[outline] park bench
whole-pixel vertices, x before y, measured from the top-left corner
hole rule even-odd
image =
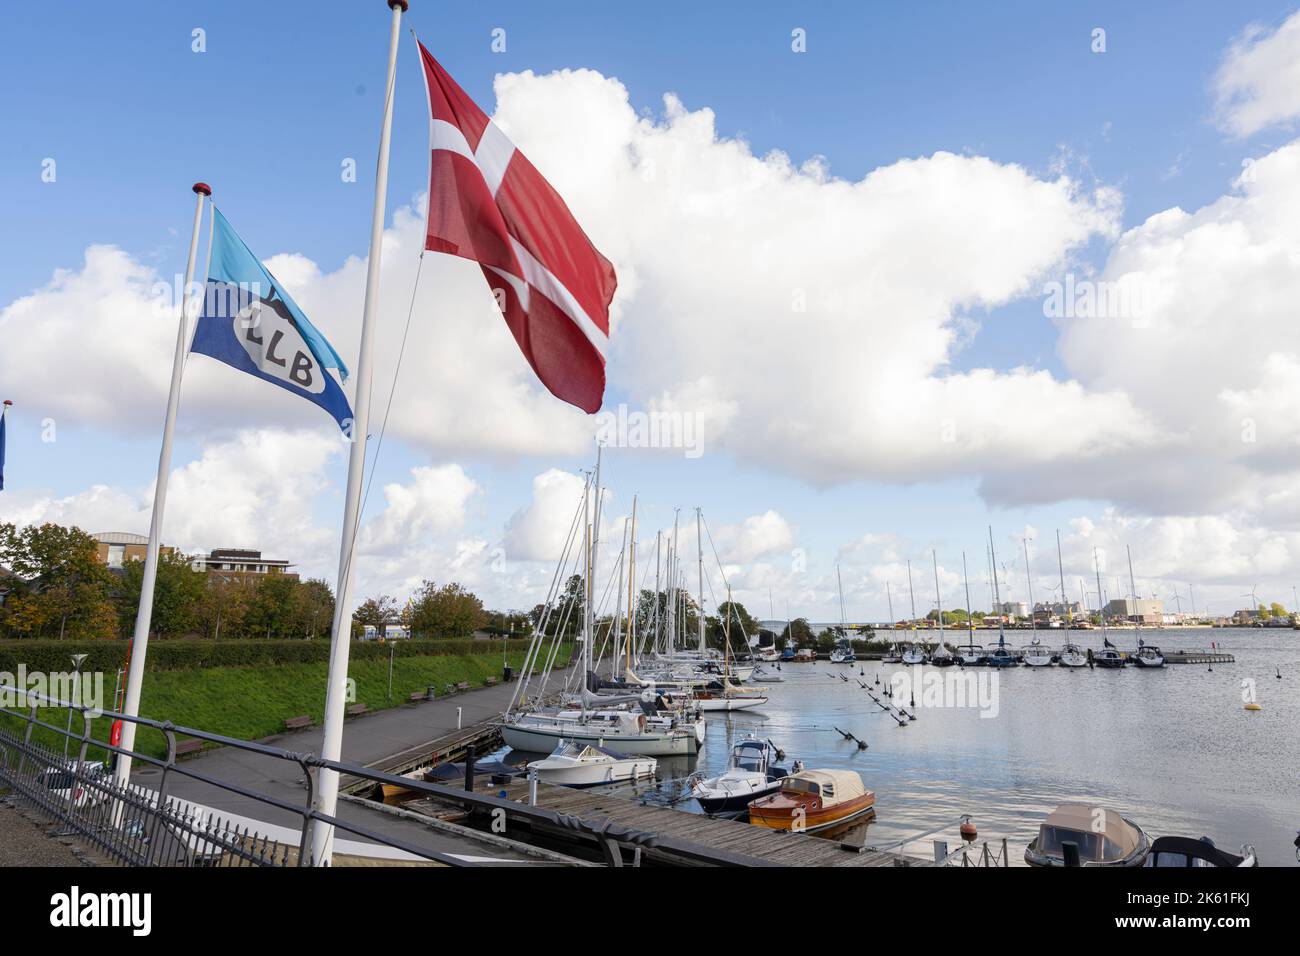
[[[470,685],[466,682],[458,682],[455,686],[457,692],[462,692],[470,690]]]
[[[412,691],[408,699],[412,702],[422,701],[427,700],[427,693],[423,691]]]
[[[202,748],[204,742],[200,739],[196,738],[192,738],[176,742],[174,753],[176,758],[199,752]]]
[[[346,707],[346,716],[351,717],[360,716],[368,712],[368,707],[363,703],[356,703]]]
[[[303,715],[301,716],[296,716],[284,719],[283,723],[286,730],[298,730],[308,728],[314,723],[310,716]]]
[[[485,679],[485,686],[490,687],[498,685],[499,682],[497,678],[493,677],[489,677]]]

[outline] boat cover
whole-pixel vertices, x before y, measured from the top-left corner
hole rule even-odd
[[[1043,822],[1042,826],[1084,834],[1101,834],[1118,852],[1114,858],[1121,859],[1128,856],[1138,847],[1141,833],[1118,813],[1107,809],[1101,817],[1095,816],[1096,807],[1082,803],[1068,803],[1059,805]],[[1081,858],[1086,859],[1091,858],[1082,844],[1080,848]],[[1098,820],[1103,824],[1101,830],[1095,826]],[[1112,854],[1106,853],[1103,858],[1110,859]],[[1040,845],[1040,852],[1048,849]]]

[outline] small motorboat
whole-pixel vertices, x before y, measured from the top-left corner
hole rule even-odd
[[[1101,650],[1093,653],[1093,661],[1097,667],[1112,669],[1121,669],[1127,664],[1126,658],[1113,646],[1108,645]]]
[[[795,772],[782,779],[776,793],[756,799],[749,804],[749,819],[751,824],[771,829],[795,832],[813,832],[839,826],[874,813],[874,793],[866,789],[860,776],[854,771],[820,769]]]
[[[1042,645],[1036,637],[1032,643],[1022,648],[1021,656],[1025,665],[1031,667],[1047,667],[1053,663],[1053,655],[1051,649]]]
[[[1137,654],[1130,659],[1134,665],[1140,668],[1149,669],[1161,668],[1165,666],[1165,659],[1158,646],[1140,642]]]
[[[707,814],[745,810],[753,799],[775,792],[790,771],[776,765],[771,745],[767,741],[748,737],[733,746],[726,771],[716,777],[696,780],[690,794]],[[795,762],[793,772],[802,771],[802,764]]]
[[[795,650],[788,646],[781,651],[780,657],[780,661],[787,662],[795,660]]]
[[[1063,667],[1078,668],[1087,666],[1088,660],[1086,652],[1078,645],[1074,643],[1067,643],[1061,649],[1058,659],[1058,664]]]
[[[1058,806],[1040,825],[1039,834],[1026,848],[1024,858],[1028,865],[1038,867],[1057,867],[1066,865],[1066,844],[1072,844],[1077,851],[1078,866],[1142,867],[1151,847],[1147,835],[1139,826],[1116,812],[1081,803],[1066,803]]]
[[[382,801],[386,803],[399,802],[417,794],[411,788],[396,784],[382,782],[379,786]],[[418,769],[400,775],[404,778],[416,781],[424,780],[424,769]]]
[[[1185,837],[1170,836],[1155,838],[1143,866],[1161,868],[1239,867],[1259,867],[1254,846],[1242,845],[1240,854],[1233,854],[1220,849],[1207,837],[1196,839]]]
[[[582,787],[630,781],[653,776],[657,768],[657,761],[651,756],[629,756],[600,746],[561,740],[553,753],[544,759],[528,763],[526,767],[530,771],[535,771],[542,782],[573,787]]]

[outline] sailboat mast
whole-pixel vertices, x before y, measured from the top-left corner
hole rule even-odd
[[[704,571],[702,547],[702,516],[701,509],[697,506],[697,545],[699,590],[700,600],[698,614],[698,630],[699,652],[702,659],[705,654],[705,635],[704,612],[705,605],[704,586]]]
[[[592,503],[592,516],[588,534],[587,573],[587,598],[585,611],[586,627],[586,637],[584,643],[584,656],[587,672],[593,669],[592,645],[594,644],[594,627],[595,621],[593,604],[595,595],[594,578],[596,573],[602,491],[601,484],[601,471],[603,447],[598,445],[596,466],[593,484],[594,496]]]
[[[973,630],[974,632],[968,576],[967,571],[966,555],[963,549],[962,556],[964,589],[966,598],[966,607],[968,618],[968,641],[973,646]]]
[[[838,592],[841,623],[841,630],[846,633],[846,621],[844,600],[843,596],[841,572],[839,564],[837,562],[837,586]]]
[[[631,526],[628,547],[628,606],[626,668],[629,672],[632,667],[632,656],[635,637],[635,620],[634,595],[636,544],[636,520],[637,496],[634,495],[632,507]]]
[[[1133,615],[1136,619],[1137,626],[1140,631],[1142,621],[1138,606],[1138,597],[1134,580],[1130,546],[1126,545],[1126,551],[1130,580],[1130,588],[1133,595]],[[1139,646],[1143,642],[1139,634]]]
[[[660,578],[661,562],[661,548],[662,530],[656,530],[656,568],[652,630],[653,640],[657,645],[660,635],[660,592],[661,582]]]
[[[1104,642],[1106,639],[1106,624],[1104,606],[1104,600],[1100,575],[1097,549],[1094,546],[1094,568],[1097,580],[1099,616],[1100,616]]]
[[[912,632],[913,639],[915,639],[916,621],[914,595],[912,573],[910,563],[910,559],[907,559],[907,565],[909,592],[909,598],[911,610],[911,614],[910,629]]]
[[[1026,566],[1027,586],[1031,626],[1031,630],[1036,636],[1036,627],[1035,610],[1032,587],[1032,576],[1030,568],[1030,561],[1027,543],[1027,537],[1022,538],[1026,562]]]
[[[937,551],[932,550],[932,559],[934,572],[936,591],[936,605],[938,617],[940,635],[939,640],[939,650],[943,649],[943,639],[942,637],[944,628],[943,621],[943,614],[938,575],[937,572]]]
[[[1067,618],[1067,625],[1072,624],[1072,612],[1069,607],[1069,600],[1067,596],[1063,573],[1063,563],[1061,555],[1061,549],[1059,529],[1056,529],[1056,541],[1058,553],[1058,570],[1060,578],[1061,598],[1062,602],[1065,607]]]
[[[999,624],[999,645],[1005,645],[1005,638],[1004,623],[997,575],[996,556],[991,524],[988,529],[989,537],[989,545],[990,565],[992,570],[995,607]]]

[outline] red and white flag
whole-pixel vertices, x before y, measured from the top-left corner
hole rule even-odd
[[[554,395],[593,414],[601,407],[605,382],[605,356],[609,335],[609,306],[618,283],[612,265],[591,243],[558,193],[420,43],[430,109],[431,174],[426,249],[478,261],[517,342],[538,377]]]

